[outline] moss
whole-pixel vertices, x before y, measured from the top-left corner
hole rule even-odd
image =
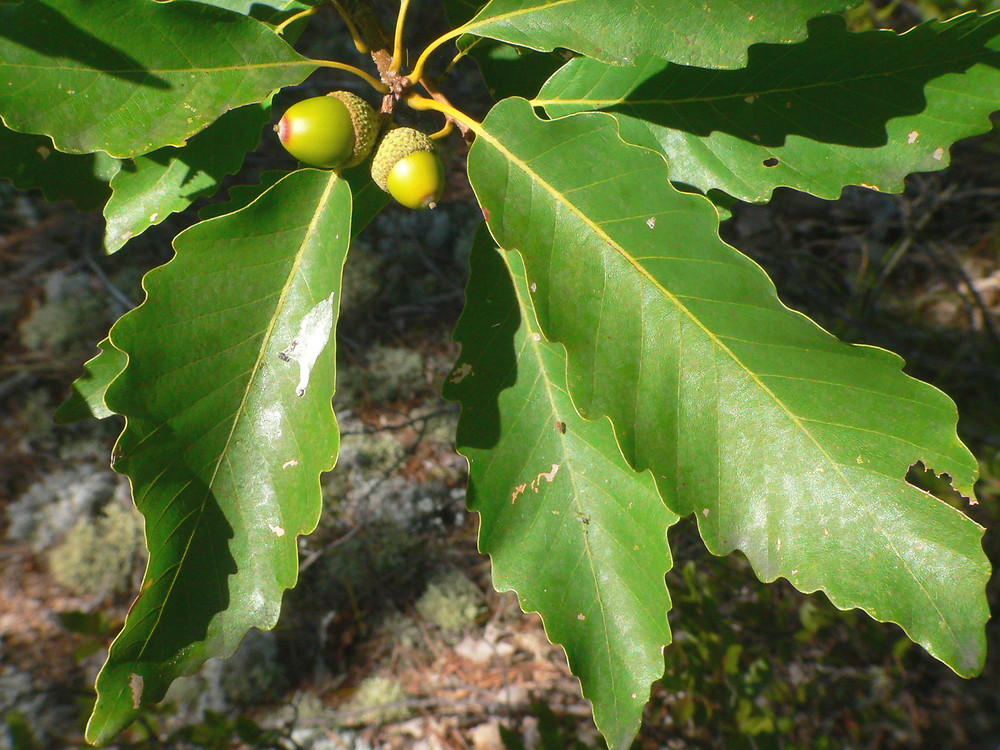
[[[352,717],[349,723],[381,724],[405,720],[410,716],[410,709],[405,706],[392,704],[407,701],[410,697],[401,684],[389,678],[376,676],[365,679],[359,686],[351,700],[344,706],[344,710],[351,712],[365,712]]]
[[[458,571],[451,571],[435,577],[428,585],[425,591],[416,604],[419,613],[427,620],[432,622],[445,632],[455,632],[463,630],[473,624],[481,612],[482,604],[482,595],[474,583]]]
[[[96,595],[101,596],[128,591],[131,587],[131,578],[144,550],[142,516],[136,511],[113,502],[105,509],[104,514],[94,519],[88,518],[81,519],[61,544],[50,553],[49,562],[53,578],[61,585],[79,594]]]

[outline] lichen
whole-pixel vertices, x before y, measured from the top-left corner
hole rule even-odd
[[[433,623],[446,633],[453,633],[463,630],[473,624],[481,612],[483,603],[482,594],[473,582],[459,571],[448,571],[434,577],[416,604],[417,609],[421,616]]]
[[[337,403],[347,405],[364,399],[374,403],[387,403],[412,398],[419,389],[426,388],[425,359],[420,352],[404,347],[375,345],[366,353],[367,367],[341,367],[338,372]]]
[[[14,502],[6,509],[9,523],[8,538],[31,543],[34,549],[39,552],[46,550],[73,528],[78,522],[110,499],[115,492],[116,482],[115,475],[109,471],[98,471],[88,465],[80,465],[51,473],[33,484]]]
[[[381,724],[408,719],[411,710],[405,705],[391,705],[404,702],[411,697],[397,681],[384,677],[376,676],[367,678],[360,684],[351,700],[344,706],[344,710],[352,713],[361,712],[344,723]]]
[[[125,592],[131,589],[131,579],[144,550],[142,517],[136,510],[124,507],[121,503],[110,503],[97,518],[82,518],[67,535],[64,541],[49,554],[50,569],[55,581],[77,594],[101,596]]]
[[[45,299],[20,325],[21,342],[32,351],[66,353],[83,344],[90,345],[106,327],[108,314],[105,296],[93,288],[89,277],[84,274],[69,274],[54,271],[47,279],[45,285]]]

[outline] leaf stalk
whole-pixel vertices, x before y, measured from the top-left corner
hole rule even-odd
[[[393,54],[390,69],[393,72],[397,73],[401,70],[405,53],[403,45],[405,22],[407,12],[410,0],[401,0],[400,7],[395,28]]]
[[[370,53],[370,48],[360,33],[351,15],[344,8],[338,0],[330,0],[332,5],[344,21],[355,45],[359,53],[366,55]]]
[[[320,6],[316,5],[308,8],[293,15],[279,24],[274,29],[275,33],[279,35],[283,34],[287,27],[296,21],[314,15],[318,10]]]
[[[379,92],[384,94],[389,92],[389,87],[368,73],[354,66],[334,61],[318,59],[310,59],[310,61],[318,66],[341,70],[352,74],[363,79]]]

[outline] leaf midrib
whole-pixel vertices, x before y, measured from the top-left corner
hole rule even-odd
[[[136,75],[141,74],[164,74],[211,73],[262,70],[293,67],[314,67],[313,63],[306,59],[298,60],[210,67],[168,68],[129,68],[105,69],[86,66],[47,65],[25,64],[6,62],[0,62],[0,71],[9,68],[16,68],[29,70],[91,73],[111,75],[122,74]]]
[[[611,660],[612,647],[610,642],[607,609],[598,580],[589,536],[585,531],[582,535],[584,547],[602,619],[602,630],[605,642],[606,661],[610,678],[616,721],[620,721],[620,711],[616,675],[616,671]],[[559,411],[540,346],[540,341],[535,339],[530,322],[534,315],[533,310],[529,310],[522,295],[521,290],[515,280],[513,284],[526,334],[526,342],[531,349],[536,361],[550,406],[551,413],[558,419]],[[572,462],[566,436],[562,431],[557,429],[558,438],[561,444],[566,468],[573,486],[573,499],[580,515],[587,515],[581,503],[576,471],[571,468]],[[499,250],[513,282],[514,275],[505,250]]]

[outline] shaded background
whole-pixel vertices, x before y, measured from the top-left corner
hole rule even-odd
[[[481,217],[463,175],[465,147],[454,135],[448,142],[449,189],[438,210],[418,213],[390,206],[356,242],[347,262],[339,337],[337,412],[344,438],[338,468],[323,478],[325,511],[316,533],[301,541],[300,585],[286,595],[281,622],[272,633],[252,632],[232,661],[208,663],[198,675],[178,682],[162,707],[147,714],[121,741],[130,747],[471,748],[602,747],[561,651],[547,643],[537,616],[521,614],[515,598],[491,591],[488,562],[475,551],[476,519],[464,512],[465,461],[452,450],[457,409],[438,394],[457,352],[449,334],[461,310],[468,246]],[[113,419],[57,427],[50,417],[113,320],[141,300],[140,275],[170,258],[170,238],[197,220],[194,211],[173,217],[110,258],[102,254],[103,218],[0,183],[0,639],[0,748],[80,746],[94,678],[142,575],[142,521],[132,508],[127,482],[108,469],[108,454],[121,425]],[[836,611],[822,595],[804,596],[786,584],[760,585],[741,556],[718,560],[705,553],[690,520],[671,531],[676,566],[668,576],[675,642],[667,651],[667,676],[655,687],[638,748],[996,748],[1000,734],[1000,640],[995,624],[988,625],[989,661],[981,677],[963,681],[906,639],[897,626],[876,624],[864,613]],[[961,435],[981,461],[980,502],[969,514],[989,529],[998,529],[1000,508],[1000,129],[954,147],[949,170],[910,178],[903,196],[849,188],[839,201],[824,201],[781,189],[769,206],[738,205],[722,236],[766,267],[785,302],[846,340],[881,345],[905,356],[908,373],[937,385],[959,403]],[[855,28],[886,26],[901,30],[930,16],[995,7],[996,2],[868,3],[850,15]],[[334,17],[319,16],[301,43],[308,54],[352,61],[357,55]],[[294,167],[267,130],[261,146],[231,184],[254,184],[267,169]],[[447,91],[466,111],[479,116],[488,108],[475,67],[465,62]],[[355,83],[325,72],[275,101],[276,114],[294,100]],[[430,39],[443,28],[443,18],[419,8],[410,34]],[[910,479],[949,499],[948,487],[914,470]],[[995,532],[983,541],[994,565],[1000,558]],[[987,593],[995,612],[1000,591],[993,581]],[[431,118],[411,122],[429,131],[439,124]]]

